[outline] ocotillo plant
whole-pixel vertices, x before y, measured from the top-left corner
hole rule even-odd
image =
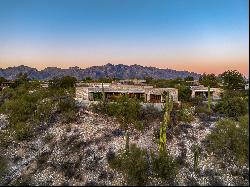
[[[208,86],[208,108],[209,114],[211,111],[211,107],[210,109],[211,101],[210,88],[210,86]]]
[[[166,99],[165,110],[163,122],[161,124],[160,130],[160,134],[159,151],[161,152],[166,150],[166,131],[167,127],[170,122],[170,112],[172,111],[173,107],[173,100],[171,96],[169,100],[169,95],[167,92],[166,97]]]

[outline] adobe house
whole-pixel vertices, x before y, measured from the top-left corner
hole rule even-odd
[[[191,97],[194,98],[198,96],[203,96],[206,100],[208,97],[208,87],[205,87],[202,85],[198,86],[190,86],[190,88],[192,92]],[[214,100],[220,99],[220,93],[223,91],[219,88],[210,88],[210,91],[211,99]]]
[[[153,86],[145,86],[125,85],[119,86],[115,85],[111,85],[108,87],[77,87],[76,90],[76,98],[84,100],[94,101],[101,100],[102,96],[102,92],[104,91],[105,97],[107,101],[112,101],[116,100],[117,97],[123,95],[128,94],[129,97],[135,97],[141,100],[142,102],[147,103],[163,103],[166,99],[162,96],[165,92],[169,92],[171,96],[172,94],[173,100],[174,102],[178,102],[178,90],[174,88],[153,88]]]

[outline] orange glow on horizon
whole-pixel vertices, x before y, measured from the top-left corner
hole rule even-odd
[[[49,67],[67,68],[77,66],[81,68],[87,68],[87,67],[104,65],[108,63],[115,64],[122,64],[131,65],[136,64],[144,66],[150,66],[165,69],[167,68],[181,71],[185,70],[202,74],[203,73],[213,73],[217,75],[227,70],[237,70],[246,76],[249,76],[249,56],[246,58],[226,58],[222,59],[202,58],[184,58],[184,57],[172,59],[140,58],[137,59],[133,58],[113,58],[109,59],[95,58],[62,58],[58,57],[48,58],[43,57],[39,58],[35,57],[17,58],[0,58],[0,68],[4,68],[16,66],[21,65],[25,65],[31,67],[37,68],[39,70]]]

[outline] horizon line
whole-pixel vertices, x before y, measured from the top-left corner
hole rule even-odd
[[[5,68],[0,66],[0,69],[5,70],[9,68],[13,68],[22,66],[32,68],[37,70],[38,71],[42,71],[48,68],[55,68],[65,70],[73,68],[78,68],[82,70],[93,67],[98,67],[105,66],[109,64],[113,65],[114,66],[120,65],[129,66],[129,67],[137,65],[137,66],[141,66],[145,68],[155,68],[165,70],[167,70],[165,69],[177,71],[188,72],[198,74],[200,75],[205,74],[215,74],[217,76],[223,73],[208,73],[204,72],[202,73],[186,70],[183,69],[181,70],[170,68],[165,68],[154,66],[146,66],[138,64],[130,64],[132,65],[126,64],[120,64],[122,63],[114,64],[109,62],[103,65],[92,65],[85,67],[80,67],[76,65],[74,66],[63,67],[53,66],[47,66],[43,68],[40,68],[23,64],[5,67]],[[249,77],[249,72],[247,75],[243,73],[236,69],[230,68],[224,71],[233,71],[235,70],[239,72],[245,77]]]

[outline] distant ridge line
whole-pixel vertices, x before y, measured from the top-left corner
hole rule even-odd
[[[65,69],[60,68],[56,67],[47,67],[42,70],[37,70],[36,68],[32,68],[28,66],[23,65],[5,68],[6,69],[0,68],[0,77],[3,77],[7,79],[12,80],[16,79],[19,73],[27,73],[29,78],[32,78],[40,80],[47,80],[51,79],[55,77],[72,76],[80,80],[81,80],[87,77],[91,77],[92,79],[107,78],[131,79],[132,78],[142,79],[146,77],[151,77],[155,79],[173,79],[178,77],[183,78],[190,76],[194,77],[194,79],[197,79],[202,75],[194,72],[184,71],[180,71],[172,69],[162,69],[154,67],[143,66],[135,64],[133,65],[125,65],[121,64],[115,65],[109,63],[101,66],[93,66],[83,69],[76,66]]]

